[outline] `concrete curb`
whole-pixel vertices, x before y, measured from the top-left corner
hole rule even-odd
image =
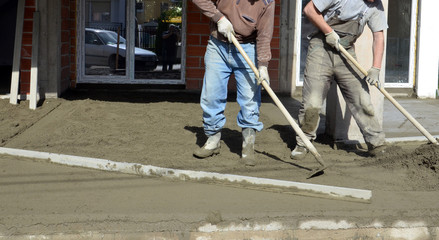
[[[91,240],[138,239],[146,239],[163,240],[167,239],[174,240],[202,240],[245,239],[285,239],[308,240],[345,239],[386,239],[409,240],[438,240],[439,227],[411,227],[403,228],[399,227],[385,228],[371,228],[339,229],[297,229],[293,230],[289,229],[279,230],[251,230],[247,231],[243,230],[208,232],[210,233],[196,231],[190,232],[171,233],[163,232],[112,233],[86,232],[74,234],[31,235],[7,236],[0,236],[0,240],[4,239],[13,240],[25,240],[29,239],[38,240],[54,240],[87,239]]]
[[[156,177],[162,177],[186,181],[216,182],[256,189],[275,189],[294,194],[315,197],[329,198],[343,200],[365,202],[370,202],[372,195],[372,191],[368,190],[304,183],[263,178],[208,172],[175,169],[158,167],[150,165],[144,165],[135,163],[117,162],[104,159],[92,158],[27,150],[0,147],[0,154],[6,154],[16,156],[41,159],[46,159],[51,162],[71,166],[75,166],[131,174]]]

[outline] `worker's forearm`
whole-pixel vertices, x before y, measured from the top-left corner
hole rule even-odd
[[[381,31],[373,33],[373,67],[375,67],[381,69],[382,61],[384,50],[384,35],[383,31]]]
[[[304,11],[304,13],[311,22],[325,34],[326,34],[332,31],[333,29],[328,25],[324,19],[324,18],[320,11],[317,9],[312,1],[311,1],[305,6]]]

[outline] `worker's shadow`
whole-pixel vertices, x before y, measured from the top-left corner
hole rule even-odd
[[[296,145],[296,137],[295,139],[296,134],[292,127],[288,125],[273,125],[269,127],[266,129],[271,129],[276,130],[279,134],[279,135],[282,140],[282,142],[287,144],[288,149],[293,150]],[[301,165],[294,161],[290,159],[288,161],[280,158],[277,156],[273,154],[263,151],[255,151],[266,156],[272,159],[280,162],[286,164],[288,164],[301,169],[305,169],[309,171],[313,170],[309,168]]]
[[[241,155],[242,137],[241,132],[227,128],[223,128],[221,131],[221,139],[227,146],[230,150],[230,152],[234,153],[240,156]],[[196,143],[199,147],[203,146],[207,139],[206,134],[205,136],[203,127],[189,126],[185,126],[184,129],[194,133],[196,134]]]

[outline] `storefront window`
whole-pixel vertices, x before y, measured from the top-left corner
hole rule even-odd
[[[134,1],[120,0],[81,0],[81,9],[80,13],[81,25],[81,55],[79,59],[81,68],[78,82],[121,83],[131,83],[135,84],[150,83],[154,84],[183,83],[181,67],[183,26],[182,22],[183,0],[138,0]]]

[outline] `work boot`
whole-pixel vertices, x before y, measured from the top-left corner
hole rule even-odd
[[[244,128],[242,132],[243,141],[242,144],[242,153],[241,157],[243,161],[246,166],[254,166],[256,165],[254,149],[255,137],[255,130],[252,128]]]
[[[211,136],[209,136],[206,142],[203,146],[204,147],[199,148],[194,151],[193,155],[199,158],[206,158],[216,154],[219,154],[220,152],[220,145],[221,133],[219,132]]]
[[[291,153],[291,158],[295,160],[301,160],[305,158],[305,157],[309,151],[307,148],[302,146],[296,145],[296,146],[292,152]]]
[[[371,157],[379,157],[384,155],[387,151],[388,145],[383,144],[383,145],[378,146],[374,146],[370,144],[366,144],[368,145],[368,152]]]

